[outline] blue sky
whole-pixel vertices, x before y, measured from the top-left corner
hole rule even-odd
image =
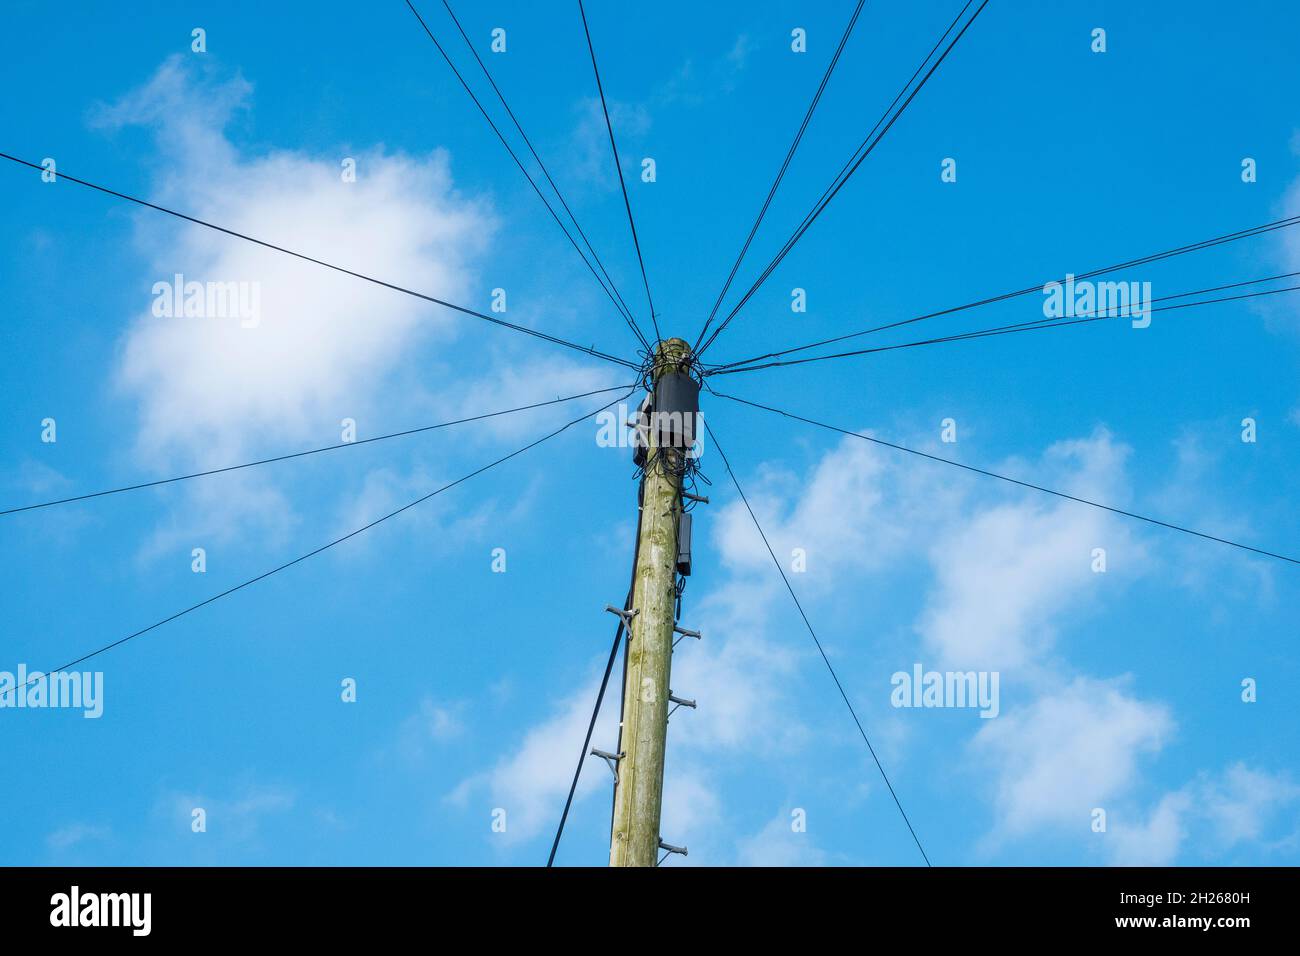
[[[0,798],[5,864],[537,864],[544,861],[588,715],[630,561],[635,489],[628,450],[598,447],[593,421],[326,553],[103,655],[104,716],[90,721],[74,710],[0,710],[0,747],[16,772]],[[935,864],[1300,863],[1295,567],[1036,494],[706,397],[705,409],[781,558],[803,548],[809,565],[791,578]],[[718,362],[853,331],[1300,213],[1300,123],[1294,43],[1300,11],[1283,3],[1040,4],[993,1],[884,141],[708,354]],[[0,43],[5,81],[2,150],[485,312],[495,288],[507,289],[509,320],[630,357],[635,342],[402,3],[315,5],[139,3],[128,17],[97,3],[61,8],[18,0]],[[0,297],[7,305],[0,370],[0,504],[9,507],[329,444],[352,417],[360,438],[630,381],[624,370],[5,164]],[[1300,462],[1300,324],[1294,299],[1158,313],[1149,329],[1104,323],[726,377],[723,391],[1288,555],[1300,552],[1293,477]],[[673,689],[700,702],[671,721],[663,835],[699,864],[915,864],[920,858],[721,466],[705,449],[712,504],[701,507],[683,620],[707,636],[676,655]],[[305,552],[526,443],[607,400],[601,398],[226,475],[0,519],[5,670],[56,666]],[[663,332],[693,338],[729,269],[852,8],[851,2],[621,5],[593,0],[589,14]],[[456,10],[634,311],[646,311],[575,3],[462,2]],[[870,0],[739,278],[746,287],[821,192],[961,5]],[[1158,296],[1300,269],[1300,241],[1282,231],[1131,271]],[[914,666],[1000,672],[1000,713],[891,707],[891,675]],[[259,283],[260,323],[153,317],[151,287],[179,272],[192,279]],[[600,865],[607,851],[609,772],[591,761],[558,860]],[[878,337],[880,343],[1041,318],[1032,296]],[[476,67],[437,2],[420,8],[473,83]],[[493,27],[507,30],[507,52],[487,52]],[[807,29],[808,53],[790,52],[792,28]],[[656,159],[657,182],[639,181],[641,157]],[[790,311],[794,287],[807,289],[808,312]],[[207,810],[207,833],[191,832],[192,808]],[[190,571],[194,547],[207,549],[207,573]],[[1107,52],[1090,52],[1093,28],[1107,30]],[[190,51],[192,28],[206,29],[207,52]],[[42,419],[57,420],[57,443],[41,442]],[[957,160],[957,182],[940,182],[943,159]],[[340,701],[342,679],[357,681],[357,702]],[[612,750],[608,718],[592,742]]]

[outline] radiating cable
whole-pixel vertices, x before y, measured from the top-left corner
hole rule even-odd
[[[620,310],[644,349],[649,350],[650,345],[637,325],[630,309],[576,217],[532,142],[466,32],[448,0],[443,0],[444,5],[474,58],[552,189],[573,226],[606,280]]]
[[[632,394],[631,390],[604,406],[570,421],[540,438],[431,492],[307,553],[201,601],[131,634],[82,655],[46,673],[62,672],[146,634],[182,617],[311,558],[373,528],[390,519],[557,436],[571,427],[611,407]],[[5,693],[15,693],[44,676],[37,676]]]
[[[578,0],[580,12],[611,147],[635,249],[640,267],[657,343],[662,338],[658,325],[644,261],[616,144],[615,137],[599,71],[593,44],[582,0]]]
[[[613,642],[600,685],[582,748],[546,865],[552,868],[572,804],[583,766],[590,755],[588,750],[618,652],[622,642],[625,620],[620,616],[617,623]],[[628,609],[632,599],[632,593],[630,589],[624,604],[624,610]]]
[[[750,364],[896,328],[1043,291],[1049,283],[1035,285],[985,298],[961,305],[798,346],[714,366],[721,369]],[[1300,224],[1300,215],[1263,224],[1220,236],[1074,275],[1076,282],[1198,251],[1246,238],[1253,237]],[[1063,276],[1055,282],[1065,283],[1070,276]]]
[[[519,332],[633,369],[640,367],[636,363],[532,329],[458,305],[442,299],[406,288],[248,235],[71,175],[61,170],[57,174],[59,180],[66,180],[91,189],[257,245],[395,291]],[[44,173],[43,166],[0,151],[0,158]]]
[[[855,8],[817,89],[756,218],[723,286],[692,348],[696,350],[704,336],[708,331],[749,249],[809,125],[816,109],[867,0],[858,0]]]
[[[579,394],[454,420],[307,450],[189,474],[135,484],[0,510],[0,517],[137,490],[264,465],[416,434],[566,402],[635,386],[620,385]]]
[[[990,471],[972,466],[822,422],[769,406],[716,391],[710,390],[713,395],[845,435],[944,464],[951,465],[975,474],[990,477],[1022,487],[1179,532],[1299,566],[1300,559],[1248,545],[1133,512],[1121,509]]]
[[[710,426],[706,420],[705,427],[727,471],[791,597],[822,658],[870,753],[909,832],[928,867],[932,864],[875,751],[838,676],[812,626],[787,576],[749,502],[727,457]]]
[[[1053,317],[939,337],[824,355],[759,363],[753,365],[710,369],[707,376],[734,374],[771,368],[792,366],[936,344],[985,338],[1014,333],[1067,327],[1131,316],[1118,313],[1112,308],[1081,313],[1070,319]],[[1192,302],[1146,309],[1146,314],[1151,314],[1300,291],[1300,285],[1201,300]],[[1152,299],[1148,304],[1265,282],[1300,275],[1300,271]]]
[[[972,16],[968,19],[920,81],[880,130],[870,142],[865,141],[859,148],[860,153],[847,170],[827,191],[779,252],[696,353],[702,355],[734,319],[743,307],[779,265],[888,132],[961,39],[990,0],[983,0]],[[974,0],[969,0],[940,40],[947,36]]]

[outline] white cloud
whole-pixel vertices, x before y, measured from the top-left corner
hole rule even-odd
[[[193,482],[182,492],[185,507],[163,515],[141,549],[140,559],[147,561],[166,555],[189,554],[194,544],[201,541],[208,550],[215,544],[225,544],[237,538],[242,527],[257,525],[266,544],[276,548],[299,523],[286,494],[264,477],[250,472],[232,472],[215,479],[203,479]]]
[[[1295,228],[1279,229],[1279,239],[1284,263],[1294,269],[1300,269],[1300,236]],[[1291,182],[1284,194],[1281,204],[1281,214],[1279,218],[1287,218],[1300,215],[1300,177]],[[1300,137],[1300,130],[1295,136]],[[1300,157],[1300,149],[1296,153]]]
[[[740,33],[725,52],[708,60],[704,69],[698,69],[694,60],[687,59],[651,95],[650,102],[655,108],[679,112],[684,108],[699,108],[718,96],[733,93],[759,44],[749,34]]]
[[[1182,791],[1164,795],[1145,822],[1131,825],[1120,822],[1108,822],[1107,841],[1112,864],[1119,866],[1166,866],[1174,863],[1186,835],[1184,820],[1190,801],[1190,796]]]
[[[1288,294],[1271,297],[1282,301],[1265,306],[1262,302],[1252,307],[1268,316],[1270,328],[1286,330],[1293,334],[1300,330],[1300,308],[1296,307],[1293,296]],[[1274,247],[1276,255],[1287,271],[1300,271],[1300,233],[1297,226],[1277,230]],[[1300,216],[1300,177],[1296,177],[1287,187],[1276,211],[1279,219]],[[1300,129],[1293,134],[1291,144],[1293,153],[1300,158]]]
[[[933,467],[847,437],[801,477],[765,469],[758,482],[746,481],[749,498],[777,555],[789,572],[792,551],[798,547],[807,554],[807,571],[791,578],[801,595],[831,597],[859,575],[890,568],[909,554],[925,554],[936,577],[916,627],[933,666],[995,670],[1044,667],[1060,614],[1092,600],[1103,577],[1092,572],[1093,548],[1105,548],[1110,578],[1128,582],[1145,571],[1145,545],[1120,518],[1078,503],[1026,492],[1005,503],[993,497],[1000,489],[966,485]],[[1123,501],[1127,450],[1102,429],[1087,438],[1055,443],[1035,463],[1011,462],[1000,467],[1005,473],[1031,475],[1051,487],[1105,502]],[[718,512],[718,545],[724,562],[738,576],[748,571],[766,590],[781,589],[767,552],[742,503],[734,502]]]
[[[704,774],[689,768],[691,758],[704,753],[715,759],[721,751],[788,751],[807,736],[799,721],[783,707],[783,683],[793,671],[798,656],[765,640],[762,623],[764,595],[743,584],[711,596],[693,621],[705,635],[702,641],[684,640],[674,658],[673,689],[681,696],[699,696],[699,709],[679,709],[670,723],[670,760],[685,760],[688,767],[665,789],[664,824],[679,842],[705,833],[718,812],[716,789]],[[519,748],[489,769],[462,781],[450,797],[458,806],[484,795],[491,806],[506,808],[508,816],[507,842],[526,840],[554,825],[571,781],[577,750],[585,733],[597,687],[594,677],[574,688],[552,712],[526,734]],[[611,680],[593,738],[593,746],[612,751],[616,741],[620,690],[617,670]],[[609,772],[592,757],[584,768],[574,806],[593,792],[607,792]]]
[[[1276,254],[1286,271],[1300,271],[1300,227],[1292,226],[1277,231],[1275,244]],[[1294,333],[1300,329],[1300,310],[1291,294],[1273,297],[1281,300],[1272,311],[1265,312],[1271,317],[1277,315],[1282,316],[1280,324]],[[1278,218],[1287,218],[1300,215],[1300,176],[1296,177],[1286,189],[1278,210]],[[1300,128],[1292,133],[1290,144],[1291,150],[1296,157],[1300,157]],[[1288,420],[1295,425],[1300,425],[1300,406],[1289,412]],[[1252,307],[1259,310],[1268,308],[1261,303]]]
[[[715,752],[726,750],[785,752],[804,739],[807,731],[786,705],[789,695],[787,688],[796,671],[800,655],[787,640],[779,642],[769,637],[767,617],[776,592],[770,585],[735,580],[704,597],[687,622],[702,632],[703,640],[683,639],[674,655],[672,681],[676,694],[698,700],[696,710],[679,710],[672,723],[672,742],[675,750]]]
[[[1252,525],[1249,508],[1242,507],[1240,501],[1224,495],[1215,469],[1233,466],[1226,460],[1217,436],[1221,423],[1205,426],[1186,425],[1173,443],[1176,453],[1176,466],[1166,482],[1155,494],[1162,518],[1193,520],[1196,529],[1232,540],[1259,541],[1262,533]],[[1227,627],[1239,602],[1266,604],[1272,599],[1277,562],[1184,535],[1161,533],[1161,553],[1168,556],[1160,570],[1163,578],[1174,581],[1201,602],[1214,602],[1213,612]],[[1239,568],[1239,574],[1225,573]]]
[[[685,846],[688,850],[687,861],[709,863],[709,850],[712,836],[722,815],[722,803],[715,784],[704,772],[690,765],[675,766],[671,750],[665,774],[661,820],[661,833],[665,841],[676,846]],[[674,857],[674,862],[682,862]]]
[[[591,97],[582,100],[577,107],[577,123],[571,138],[572,150],[572,181],[579,186],[606,191],[619,189],[618,176],[614,166],[604,111],[599,98]],[[651,126],[651,116],[646,107],[608,99],[610,121],[615,130],[625,178],[640,176],[639,160],[628,153],[628,148],[647,133]]]
[[[72,496],[78,490],[75,483],[59,471],[43,462],[28,458],[21,461],[0,479],[0,487],[4,488],[3,507],[20,507],[42,501]],[[20,516],[13,516],[19,532],[39,537],[43,542],[64,544],[76,542],[85,528],[100,519],[90,510],[70,508],[55,508],[28,514],[32,520],[24,522]]]
[[[122,339],[115,382],[139,411],[136,449],[142,461],[157,470],[230,464],[257,450],[279,450],[336,442],[343,418],[357,419],[363,434],[381,431],[374,422],[402,423],[430,377],[444,387],[450,377],[431,359],[430,347],[448,342],[473,319],[211,230],[173,222],[147,210],[138,217],[137,236],[149,266],[139,282],[139,308]],[[242,151],[223,133],[234,114],[249,107],[252,87],[240,78],[218,82],[173,57],[143,87],[100,111],[96,120],[107,130],[140,124],[153,130],[161,157],[153,200],[237,231],[454,302],[476,301],[474,267],[494,227],[488,206],[457,194],[445,152],[416,158],[375,149],[350,151],[357,163],[356,182],[342,182],[340,156],[318,157],[282,150],[254,154]],[[178,272],[189,282],[241,282],[259,290],[260,316],[255,327],[237,317],[155,317],[153,283],[172,282]],[[274,520],[289,510],[261,474],[235,490],[227,479],[191,500],[198,531],[236,528],[241,522]],[[172,529],[176,536],[195,534],[195,523]]]
[[[562,700],[543,721],[526,732],[518,749],[497,762],[491,769],[463,780],[447,797],[453,804],[464,807],[474,800],[486,821],[489,811],[499,808],[506,810],[506,830],[494,836],[508,845],[527,840],[556,825],[573,776],[579,748],[585,736],[598,686],[598,679],[585,682]],[[616,746],[618,702],[618,686],[612,677],[592,739],[592,747],[612,752]],[[575,796],[575,806],[596,791],[608,792],[610,773],[596,757],[587,757]]]
[[[1041,561],[1007,562],[983,583],[1031,607],[1012,620],[1015,640],[1028,644],[1027,623],[1042,621],[1065,605],[1078,576],[1060,571],[1073,558],[1061,554],[1076,548],[1082,575],[1089,575],[1090,552],[1080,544],[1103,543],[1124,552],[1132,541],[1114,530],[1099,538],[1102,522],[1081,505],[1059,515],[1034,500],[1018,506],[996,506],[964,523],[960,520],[963,491],[953,491],[944,472],[901,459],[859,440],[846,438],[800,475],[763,467],[755,480],[741,475],[751,502],[779,557],[788,564],[791,548],[802,547],[808,554],[808,573],[790,575],[801,596],[828,601],[862,573],[880,570],[903,555],[930,555],[947,587],[936,591],[944,625],[957,631],[984,617],[980,594],[955,591],[956,566],[944,563],[929,544],[943,529],[958,546],[992,519],[1007,525],[996,546],[999,555],[1026,548]],[[728,574],[727,580],[692,599],[687,624],[701,628],[705,640],[683,642],[673,659],[673,691],[698,700],[698,710],[679,710],[671,725],[671,755],[688,767],[705,754],[714,762],[727,752],[754,758],[788,757],[810,738],[793,691],[804,663],[822,667],[802,629],[771,633],[773,617],[789,599],[743,504],[735,500],[710,514],[711,542]],[[549,718],[532,731],[522,748],[483,777],[505,806],[525,807],[522,814],[512,809],[511,829],[520,837],[535,832],[532,806],[540,804],[552,813],[567,787],[575,742],[581,740],[591,692],[579,689],[570,699],[583,702]],[[1125,452],[1101,432],[1086,440],[1052,446],[1043,461],[1072,490],[1100,495],[1115,489]],[[716,812],[717,781],[693,778],[672,804],[682,812],[681,831],[690,832],[688,803],[699,800],[698,818]],[[1014,590],[1017,575],[1043,581],[1032,600]],[[725,852],[716,840],[695,831],[708,853]],[[1052,522],[1063,522],[1069,530],[1041,544]],[[1128,703],[1113,689],[1106,701]],[[744,850],[746,858],[757,858],[757,846]],[[806,840],[787,848],[803,854]],[[615,691],[605,711],[618,708]],[[1142,717],[1156,711],[1135,704]],[[1110,719],[1123,721],[1131,715],[1121,712]],[[785,852],[780,841],[770,853]]]
[[[685,766],[665,789],[664,826],[674,832],[669,842],[697,842],[692,855],[724,852],[709,830],[721,811],[716,781],[691,767],[702,754],[714,762],[722,753],[788,755],[809,739],[809,732],[798,718],[789,688],[801,660],[811,649],[803,633],[769,635],[773,602],[788,600],[764,550],[761,562],[751,551],[757,540],[744,532],[749,519],[737,503],[724,508],[715,520],[714,544],[733,573],[723,585],[695,597],[687,623],[703,632],[703,641],[684,640],[674,655],[672,684],[676,694],[698,698],[698,710],[679,709],[670,726],[670,759]],[[590,681],[565,697],[568,703],[530,730],[520,748],[488,771],[462,782],[453,795],[462,805],[473,794],[485,792],[509,814],[508,839],[527,839],[552,824],[569,786],[576,749],[585,731],[596,686]],[[807,502],[785,522],[777,522],[777,539],[809,542],[827,568],[859,565],[864,559],[859,547],[866,539],[858,526],[869,518],[879,497],[870,487],[882,468],[870,449],[865,453],[847,443],[814,470]],[[619,690],[615,681],[607,694],[594,742],[614,744]],[[578,798],[608,783],[604,767],[586,766]],[[849,518],[835,516],[836,501],[851,501]],[[759,484],[759,498],[769,502],[764,482]]]
[[[169,281],[177,271],[195,280],[260,282],[262,317],[257,328],[241,328],[239,320],[156,318],[151,313],[152,297],[145,299],[123,345],[120,384],[138,400],[143,420],[141,444],[152,452],[180,451],[197,460],[220,463],[243,451],[253,439],[335,436],[340,417],[361,418],[381,399],[380,387],[420,345],[448,337],[454,318],[436,307],[208,230],[182,226],[151,247],[153,277]],[[105,114],[115,124],[151,124],[173,155],[160,198],[180,202],[196,216],[359,271],[459,302],[469,298],[471,258],[480,251],[491,223],[486,209],[455,194],[445,153],[419,159],[375,151],[358,156],[357,182],[342,183],[338,161],[281,151],[244,159],[219,132],[233,109],[248,98],[248,86],[238,81],[213,88],[197,86],[177,60],[168,60],[145,89],[128,97]],[[206,124],[195,129],[196,113]]]
[[[747,65],[749,58],[758,45],[751,36],[743,33],[738,35],[732,47],[726,55],[725,60],[728,69],[734,72],[742,71]]]
[[[72,482],[58,470],[42,462],[30,458],[22,460],[12,474],[6,475],[6,484],[34,497],[45,498],[70,495],[72,486]]]
[[[417,713],[408,718],[405,728],[410,742],[420,745],[431,741],[440,743],[457,738],[465,732],[465,726],[461,716],[464,709],[462,705],[437,703],[431,696],[426,695],[421,701]]]
[[[915,549],[939,517],[948,516],[957,497],[943,488],[935,471],[857,439],[846,437],[802,476],[767,467],[758,471],[758,481],[742,476],[749,501],[778,559],[790,573],[793,549],[803,549],[807,559],[806,571],[794,578],[798,591],[819,594],[832,593],[848,574],[881,568],[906,549]],[[743,503],[736,500],[718,510],[714,519],[718,526],[717,545],[726,566],[735,573],[748,572],[766,583],[780,585],[769,555]]]
[[[1203,774],[1179,790],[1164,794],[1145,821],[1129,822],[1122,816],[1113,816],[1107,837],[1113,862],[1118,865],[1168,865],[1174,863],[1184,849],[1188,835],[1196,835],[1198,852],[1210,857],[1243,843],[1260,841],[1266,826],[1277,813],[1300,799],[1300,788],[1287,776],[1250,768],[1238,761],[1216,776]]]
[[[424,694],[416,708],[400,723],[392,740],[375,754],[377,759],[386,764],[394,757],[417,769],[438,758],[446,747],[464,738],[469,730],[464,717],[469,708],[468,701],[439,699],[432,694]]]
[[[1173,735],[1174,722],[1166,705],[1141,701],[1127,692],[1126,681],[1078,677],[1065,685],[1047,689],[1033,704],[987,722],[975,736],[970,749],[977,765],[993,777],[994,807],[997,824],[994,836],[1020,837],[1051,825],[1088,833],[1091,811],[1121,796],[1134,781],[1140,757],[1158,752]]]
[[[1212,824],[1217,838],[1223,845],[1232,846],[1242,841],[1259,839],[1270,814],[1300,797],[1300,787],[1287,777],[1249,768],[1239,762],[1229,767],[1220,778],[1202,781],[1198,789],[1203,811]]]
[[[1129,579],[1142,571],[1145,550],[1126,525],[1107,513],[1077,503],[1040,496],[978,510],[937,541],[929,552],[937,580],[918,627],[935,666],[1009,672],[1007,678],[1034,674],[1053,645],[1058,620],[1065,611],[1086,604],[1094,595],[1102,577],[1092,571],[1094,547],[1107,550],[1107,574],[1120,574]],[[1039,466],[1013,465],[1010,474],[1035,474],[1046,486],[1109,503],[1119,499],[1127,449],[1115,444],[1107,432],[1099,431],[1088,439],[1063,442],[1050,446]]]
[[[251,457],[337,443],[343,419],[355,419],[359,438],[618,384],[619,374],[545,353],[461,314],[213,231],[175,222],[146,210],[137,218],[137,240],[147,262],[136,313],[123,335],[114,381],[139,414],[134,453],[140,463],[159,473],[227,465]],[[286,150],[242,150],[224,133],[232,118],[251,108],[252,86],[240,78],[222,80],[174,56],[142,87],[98,111],[96,122],[108,131],[139,124],[153,131],[161,159],[152,200],[251,236],[393,283],[469,306],[486,298],[475,270],[496,225],[490,206],[456,191],[445,152],[415,157],[373,148],[316,157]],[[141,554],[147,559],[201,542],[227,542],[253,527],[274,548],[297,526],[293,500],[277,483],[294,479],[293,471],[258,470],[187,485],[174,493],[180,506],[162,520]],[[260,315],[254,328],[237,317],[155,317],[153,283],[172,282],[178,272],[188,281],[249,283],[259,290]],[[470,444],[534,437],[600,403],[593,399],[447,429],[430,442],[405,438],[408,454],[438,462]],[[437,487],[430,475],[442,467],[420,464],[371,472],[357,489],[345,485],[343,534]],[[479,346],[455,367],[437,357],[460,336]],[[340,163],[344,154],[356,159],[356,182],[343,182]],[[456,523],[466,533],[492,515],[486,508]]]
[[[815,845],[809,832],[793,832],[789,812],[777,815],[756,834],[738,841],[737,848],[739,865],[750,866],[777,867],[802,866],[824,866],[827,862],[827,853]]]
[[[842,611],[863,576],[888,572],[910,558],[928,562],[934,582],[918,599],[914,627],[917,658],[932,667],[1012,669],[1028,702],[1005,707],[997,720],[983,721],[967,748],[971,764],[990,784],[994,823],[986,847],[1050,830],[1091,835],[1091,810],[1123,807],[1141,778],[1142,762],[1163,750],[1176,727],[1170,707],[1135,695],[1130,678],[1105,679],[1078,674],[1060,656],[1055,637],[1097,600],[1097,587],[1121,587],[1149,571],[1149,541],[1122,518],[1073,502],[974,481],[953,480],[952,471],[893,456],[854,439],[845,439],[799,474],[767,467],[741,480],[777,554],[787,566],[791,547],[808,550],[808,573],[790,576],[815,621]],[[789,761],[811,734],[799,719],[798,684],[825,677],[801,627],[772,631],[789,600],[742,503],[713,504],[711,542],[727,577],[689,602],[688,625],[702,627],[705,641],[680,646],[673,665],[673,690],[699,700],[698,711],[679,711],[671,726],[671,752],[689,774],[707,754],[710,776],[689,780],[683,800],[700,799],[700,816],[714,814],[728,780],[719,764],[726,756]],[[1101,428],[1085,438],[1055,443],[1033,460],[1002,462],[995,470],[1121,507],[1130,497],[1125,463],[1130,451]],[[1145,844],[1175,852],[1186,817],[1175,799],[1146,821]],[[539,731],[559,734],[558,754],[582,737],[576,713],[565,728],[552,718]],[[727,839],[705,827],[692,837],[706,855],[728,852]],[[517,778],[541,777],[536,746],[510,769]],[[842,644],[841,654],[860,651],[862,638],[833,630],[820,636]],[[810,844],[776,840],[767,857],[803,853]],[[1094,547],[1107,549],[1107,575],[1092,573]],[[900,736],[890,765],[906,759],[915,741]],[[750,863],[762,856],[753,838],[737,851]],[[806,860],[821,859],[813,847]]]
[[[275,785],[245,784],[233,797],[220,797],[198,792],[172,792],[164,795],[159,804],[159,812],[176,832],[187,833],[191,831],[194,810],[199,807],[205,811],[207,831],[214,839],[239,843],[255,842],[267,817],[291,811],[297,804],[297,795],[290,789]]]
[[[112,834],[108,827],[79,823],[74,823],[59,828],[47,836],[46,840],[47,844],[52,850],[61,851],[70,849],[87,841],[101,841],[106,839]]]
[[[334,532],[336,536],[344,535],[450,484],[456,478],[436,475],[418,462],[407,471],[384,467],[373,469],[366,474],[358,491],[342,503]],[[454,497],[454,489],[442,492],[403,514],[405,526],[437,539],[441,546],[450,548],[489,526],[499,528],[518,518],[533,499],[532,484],[520,488],[509,509],[504,511],[491,501],[475,505]],[[359,540],[353,538],[350,553],[361,554],[376,546],[369,535]]]
[[[546,361],[526,364],[511,363],[494,370],[488,370],[465,389],[453,418],[467,417],[494,410],[517,407],[619,385],[631,385],[637,376],[630,370],[584,366],[562,359],[551,358]],[[497,438],[511,440],[535,438],[549,430],[618,398],[621,392],[608,392],[603,394],[534,410],[489,419],[456,429],[458,434],[489,434]],[[590,422],[574,427],[594,442],[598,424],[593,416]],[[635,405],[637,396],[624,400]],[[618,412],[617,404],[611,411]]]

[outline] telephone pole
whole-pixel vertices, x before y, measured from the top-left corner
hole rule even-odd
[[[693,411],[689,411],[690,421],[683,422],[682,395],[698,409],[698,386],[690,378],[690,349],[685,341],[675,338],[658,343],[651,372],[653,390],[649,424],[642,436],[645,443],[644,479],[630,629],[628,638],[621,736],[623,754],[618,758],[610,857],[610,866],[656,866],[660,844],[660,821],[675,614],[679,524],[682,514],[682,483],[695,425]]]

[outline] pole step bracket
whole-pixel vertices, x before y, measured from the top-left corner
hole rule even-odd
[[[699,631],[687,629],[677,625],[673,625],[673,631],[680,636],[675,639],[672,646],[675,648],[681,640],[688,637],[698,640],[702,640],[702,635]]]
[[[616,607],[612,605],[606,605],[605,610],[623,619],[624,625],[630,632],[632,619],[639,613],[639,609],[634,608],[629,610]]]
[[[697,709],[697,702],[693,699],[688,699],[677,697],[669,690],[668,701],[674,705],[668,712],[667,717],[670,719],[673,713],[680,707],[686,707],[692,709]]]
[[[613,775],[616,785],[619,779],[618,770],[618,764],[621,759],[626,756],[626,753],[613,754],[596,748],[592,748],[589,755],[602,758],[610,769]]]
[[[661,839],[659,839],[658,848],[665,851],[664,855],[658,862],[656,866],[662,865],[669,855],[676,854],[684,856],[688,856],[688,849],[685,847],[680,847],[668,844]]]

